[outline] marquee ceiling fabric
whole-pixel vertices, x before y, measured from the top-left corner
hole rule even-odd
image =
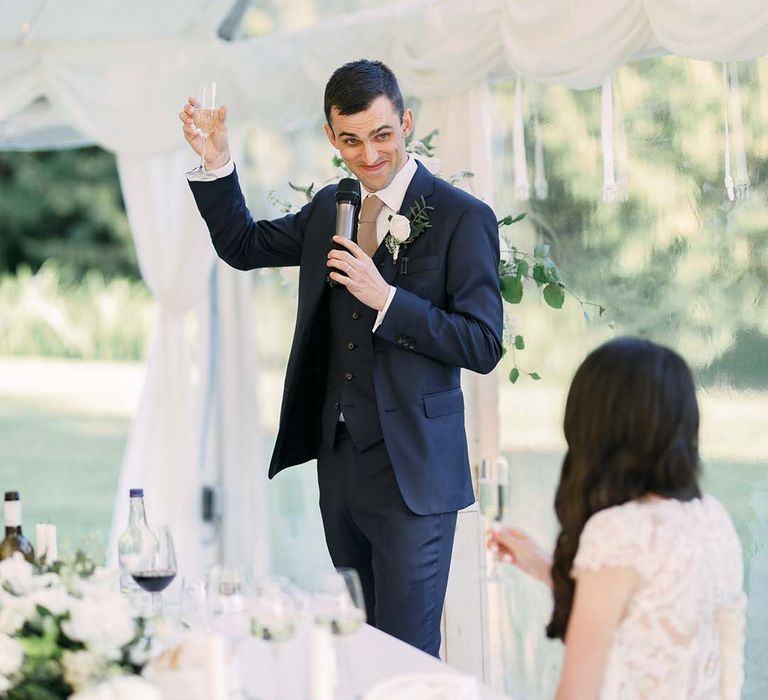
[[[179,131],[174,118],[188,93],[202,79],[216,79],[235,119],[286,129],[317,121],[324,82],[335,66],[362,56],[381,58],[393,67],[407,92],[420,98],[440,98],[490,80],[518,75],[540,81],[563,83],[577,89],[593,88],[631,57],[651,50],[716,61],[748,60],[768,53],[768,4],[761,0],[545,0],[536,4],[526,0],[420,0],[399,3],[331,18],[305,29],[228,43],[215,39],[216,28],[232,2],[119,3],[87,0],[64,3],[45,2],[25,41],[17,28],[25,15],[14,2],[0,5],[0,121],[20,111],[37,98],[45,96],[73,128],[110,150],[128,153],[163,152],[179,145]],[[36,5],[27,1],[28,15]]]

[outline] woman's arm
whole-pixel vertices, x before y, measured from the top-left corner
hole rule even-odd
[[[631,595],[641,583],[641,577],[634,569],[626,567],[619,568],[605,567],[596,571],[586,570],[575,570],[576,583],[574,600],[566,634],[564,664],[555,700],[590,700],[598,698],[603,679],[608,656],[615,631],[624,616]]]

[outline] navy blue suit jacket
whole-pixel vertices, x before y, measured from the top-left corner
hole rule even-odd
[[[491,209],[479,200],[441,180],[419,164],[399,212],[405,214],[420,196],[434,209],[429,212],[431,226],[401,252],[396,265],[388,252],[376,254],[382,276],[398,289],[382,323],[373,336],[375,390],[382,431],[400,491],[408,507],[418,515],[454,511],[473,503],[464,419],[464,402],[460,384],[460,367],[488,374],[500,360],[503,317],[498,279],[499,239],[496,219]],[[297,321],[286,373],[279,431],[269,470],[270,478],[286,467],[316,458],[326,375],[327,324],[322,299],[328,289],[326,260],[336,217],[335,184],[323,188],[300,212],[271,221],[254,221],[248,211],[235,173],[210,183],[190,183],[197,205],[209,228],[217,254],[230,265],[243,271],[259,267],[300,265]]]

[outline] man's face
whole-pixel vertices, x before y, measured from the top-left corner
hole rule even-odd
[[[338,149],[341,157],[348,168],[361,182],[364,188],[370,192],[376,192],[386,188],[406,162],[405,140],[412,130],[413,118],[411,110],[407,108],[401,120],[397,110],[388,97],[381,95],[372,102],[368,109],[351,115],[341,115],[335,106],[331,111],[331,125],[325,124],[325,130],[331,144]]]

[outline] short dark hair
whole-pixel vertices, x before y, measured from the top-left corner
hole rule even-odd
[[[548,637],[564,639],[571,610],[575,587],[571,572],[580,537],[587,520],[596,512],[651,494],[687,501],[701,496],[697,478],[700,470],[698,447],[699,412],[692,375],[685,361],[674,351],[646,340],[634,338],[620,338],[604,344],[592,352],[578,369],[571,384],[565,409],[564,426],[567,449],[555,498],[555,510],[560,526],[554,554],[552,571],[554,608],[547,632]]]
[[[341,115],[355,114],[368,109],[373,101],[380,96],[384,95],[391,101],[402,119],[404,114],[404,101],[395,75],[386,65],[379,61],[360,60],[347,63],[336,69],[326,84],[324,96],[324,109],[327,122],[331,125],[331,110],[335,106]]]

